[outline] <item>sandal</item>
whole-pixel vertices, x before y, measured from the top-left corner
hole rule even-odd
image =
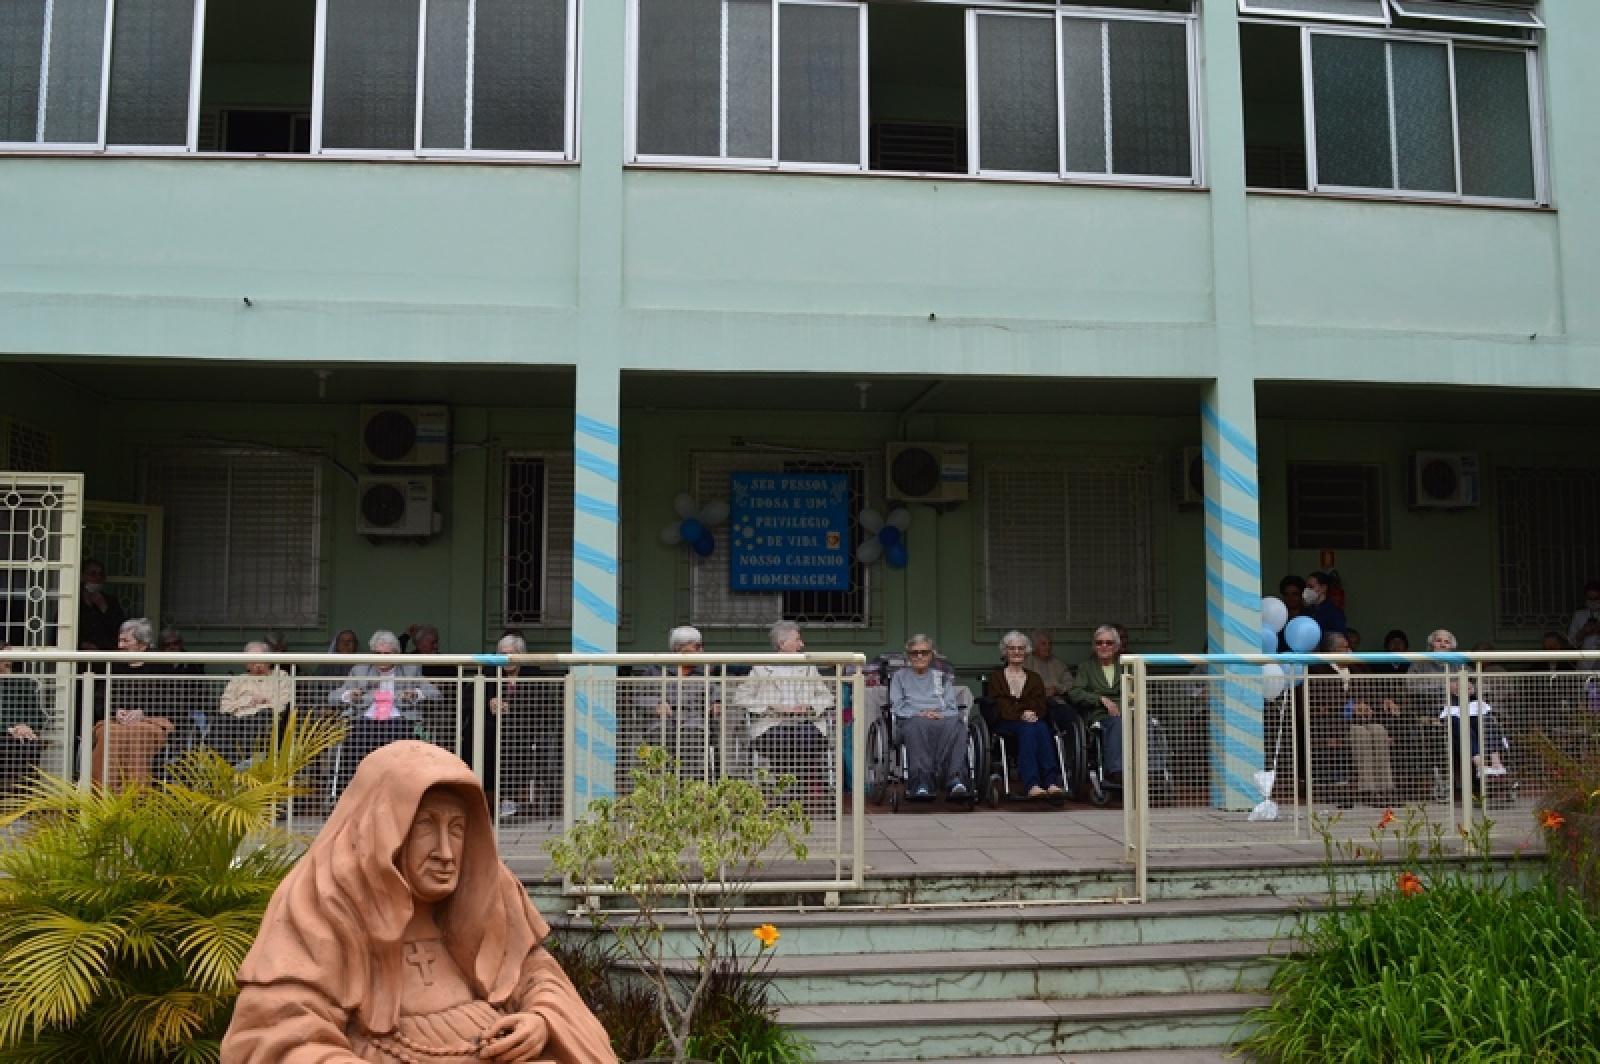
[[[1028,798],[1038,798],[1046,796],[1047,790],[1036,785],[1029,788],[1028,793]]]

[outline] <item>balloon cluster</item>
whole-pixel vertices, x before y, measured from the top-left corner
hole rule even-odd
[[[1266,596],[1261,599],[1261,649],[1264,654],[1277,653],[1280,631],[1286,645],[1295,653],[1310,653],[1316,651],[1322,636],[1320,624],[1306,615],[1289,619],[1287,606],[1277,596]],[[1270,663],[1263,667],[1263,693],[1269,702],[1278,698],[1288,686],[1289,676],[1280,664]]]
[[[908,550],[904,534],[909,527],[912,515],[904,508],[897,508],[891,511],[886,518],[870,508],[862,511],[858,518],[859,524],[867,536],[856,550],[856,558],[861,564],[870,565],[883,558],[891,568],[904,568],[908,561]]]
[[[660,529],[659,538],[661,543],[670,546],[685,542],[699,557],[706,557],[714,552],[716,544],[713,529],[727,520],[731,508],[725,500],[714,500],[702,505],[687,493],[680,493],[674,498],[673,507],[678,519]]]

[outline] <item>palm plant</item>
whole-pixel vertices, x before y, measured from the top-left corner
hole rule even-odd
[[[343,737],[343,724],[290,714],[280,737],[268,741],[249,764],[237,768],[209,749],[196,751],[171,764],[168,779],[114,791],[80,789],[73,781],[39,773],[0,807],[0,826],[17,826],[12,844],[0,854],[0,1061],[72,1064],[143,1064],[147,1062],[216,1062],[237,992],[236,975],[274,890],[303,848],[294,836],[274,826],[275,812],[299,790],[295,778]]]

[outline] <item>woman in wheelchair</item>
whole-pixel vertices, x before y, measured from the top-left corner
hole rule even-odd
[[[998,721],[996,732],[1017,744],[1019,771],[1029,798],[1058,797],[1064,794],[1053,737],[1048,723],[1045,687],[1039,675],[1027,669],[1023,663],[1031,648],[1029,638],[1014,629],[1000,641],[1005,664],[992,670],[986,681],[986,697],[993,701]]]
[[[911,799],[930,800],[942,786],[952,801],[965,800],[971,791],[967,776],[967,719],[957,703],[954,682],[941,669],[933,668],[934,648],[929,636],[916,634],[904,644],[909,666],[895,671],[890,685],[889,704],[898,738],[905,748],[909,778],[907,794]]]
[[[1108,783],[1119,787],[1122,782],[1122,761],[1120,717],[1121,711],[1120,668],[1121,638],[1114,625],[1102,625],[1092,634],[1092,657],[1078,667],[1075,680],[1068,693],[1068,701],[1082,716],[1088,726],[1101,721],[1101,745],[1104,777]]]

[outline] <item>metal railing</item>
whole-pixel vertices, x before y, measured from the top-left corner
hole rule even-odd
[[[1539,845],[1535,816],[1555,779],[1554,760],[1593,760],[1600,747],[1600,651],[1296,655],[1131,655],[1123,661],[1125,745],[1132,750],[1130,784],[1137,799],[1126,804],[1125,838],[1142,894],[1150,854],[1194,848],[1263,849],[1315,841],[1329,830],[1361,840],[1388,809],[1455,845],[1471,835],[1509,846]]]
[[[1,652],[0,709],[0,787],[8,788],[35,766],[99,786],[116,787],[161,776],[173,759],[202,746],[242,764],[277,730],[290,710],[342,720],[349,726],[344,741],[313,765],[284,813],[292,831],[317,831],[366,753],[398,738],[429,741],[460,755],[483,780],[502,856],[520,873],[539,877],[549,872],[545,843],[565,831],[591,799],[627,793],[639,745],[664,746],[687,775],[768,780],[789,773],[797,782],[780,800],[799,798],[811,822],[806,863],[776,863],[755,890],[834,890],[860,885],[865,860],[861,774],[846,795],[846,711],[860,700],[859,654],[640,655],[470,655],[167,653],[102,653],[17,649]],[[856,763],[865,737],[854,734]]]

